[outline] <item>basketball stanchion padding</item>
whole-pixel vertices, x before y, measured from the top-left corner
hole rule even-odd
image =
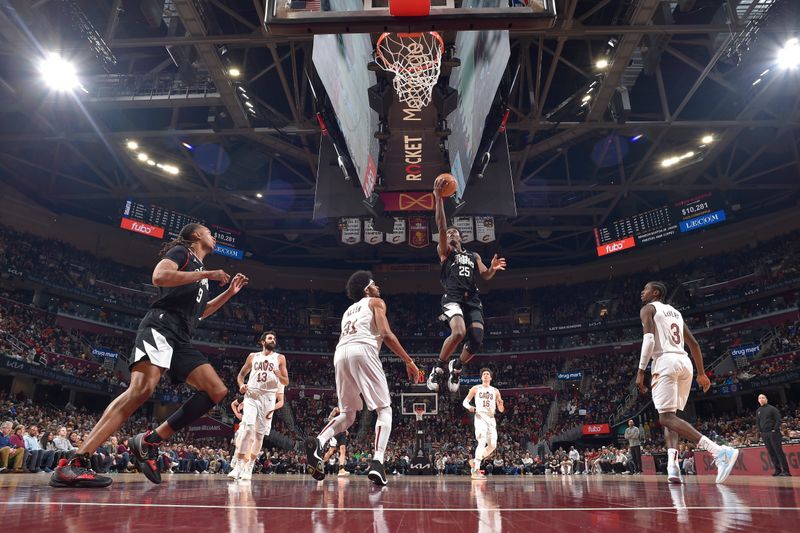
[[[412,17],[416,16],[420,17],[430,15],[431,0],[390,0],[389,5],[391,15],[397,17]]]

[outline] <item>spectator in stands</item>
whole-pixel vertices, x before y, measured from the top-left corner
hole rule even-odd
[[[67,429],[65,426],[61,426],[58,431],[57,436],[52,440],[58,450],[64,452],[71,452],[75,450],[76,446],[72,444],[71,440],[67,437]]]
[[[23,437],[25,449],[29,455],[26,465],[28,470],[35,473],[42,470],[46,471],[51,471],[53,464],[54,453],[42,449],[39,439],[38,427],[34,425],[28,428],[28,432]]]
[[[0,473],[10,469],[15,472],[21,472],[23,467],[25,454],[24,446],[20,447],[14,445],[11,439],[13,424],[11,421],[4,421],[0,427]]]

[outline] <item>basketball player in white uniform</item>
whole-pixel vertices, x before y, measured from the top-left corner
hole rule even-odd
[[[681,313],[664,302],[667,292],[665,284],[658,282],[648,282],[641,293],[642,308],[640,314],[644,332],[636,383],[641,393],[645,394],[644,376],[645,370],[652,358],[651,381],[653,403],[659,414],[659,421],[664,429],[664,435],[668,451],[668,482],[673,483],[683,483],[677,461],[677,452],[679,436],[693,441],[700,450],[705,450],[713,455],[718,472],[715,482],[723,483],[733,468],[739,453],[737,449],[718,445],[700,433],[690,424],[676,415],[676,411],[684,409],[689,397],[693,375],[692,364],[684,348],[684,343],[688,344],[698,373],[697,382],[705,393],[710,389],[710,382],[705,373],[702,354],[698,342],[684,322]]]
[[[323,480],[325,476],[323,451],[332,437],[347,430],[354,422],[365,401],[368,409],[377,411],[377,420],[375,428],[374,454],[368,473],[369,479],[378,485],[387,485],[383,462],[392,423],[391,403],[387,381],[379,356],[382,342],[405,363],[409,379],[415,382],[420,371],[390,328],[386,313],[386,305],[380,297],[380,290],[369,271],[356,271],[348,280],[346,289],[348,297],[355,302],[348,309],[342,318],[340,337],[334,357],[334,365],[339,414],[329,421],[317,437],[306,439],[306,450],[308,462],[307,471],[317,481]]]
[[[472,386],[462,405],[469,411],[475,414],[474,420],[476,440],[478,441],[474,459],[470,461],[472,479],[487,479],[480,471],[481,461],[490,456],[496,448],[497,442],[497,433],[495,415],[496,410],[504,412],[504,404],[499,390],[491,386],[491,382],[493,375],[491,370],[487,368],[481,368],[481,385]],[[476,406],[470,405],[474,397]]]
[[[230,478],[251,479],[254,465],[262,446],[263,438],[270,433],[273,413],[284,405],[284,387],[289,383],[285,356],[274,351],[277,339],[274,331],[269,331],[262,334],[260,341],[263,351],[251,353],[237,376],[237,382],[240,392],[244,395],[241,424],[236,453],[237,463],[235,468],[228,474]],[[245,386],[244,379],[249,373],[249,378]]]

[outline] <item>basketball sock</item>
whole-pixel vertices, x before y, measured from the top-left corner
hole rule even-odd
[[[216,405],[216,404],[205,391],[198,391],[186,402],[171,415],[167,420],[168,424],[176,433],[205,414]]]
[[[454,370],[461,370],[462,364],[462,362],[460,358],[456,358],[454,363],[453,366]]]
[[[677,462],[676,464],[678,450],[673,448],[669,448],[668,451],[668,469],[672,469],[677,467]]]
[[[392,414],[391,407],[386,406],[378,409],[377,412],[378,416],[375,428],[376,435],[375,440],[375,451],[373,459],[381,463],[384,463],[384,455],[387,447],[389,436],[391,432],[392,422]]]
[[[722,447],[709,439],[703,435],[698,443],[698,449],[709,451],[712,455],[716,456]]]
[[[475,455],[475,463],[474,467],[476,470],[480,469],[481,463],[485,454],[486,444],[481,440],[476,448]]]
[[[342,412],[331,420],[317,437],[319,448],[326,449],[326,444],[333,436],[346,430],[354,423],[356,416],[356,412],[346,411],[347,412]]]

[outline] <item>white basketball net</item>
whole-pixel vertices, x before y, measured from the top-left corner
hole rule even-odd
[[[400,101],[415,109],[421,109],[430,103],[433,87],[437,82],[440,74],[441,60],[444,49],[443,41],[437,32],[423,32],[421,33],[383,33],[378,41],[375,57],[376,63],[385,70],[394,73],[393,85]]]

